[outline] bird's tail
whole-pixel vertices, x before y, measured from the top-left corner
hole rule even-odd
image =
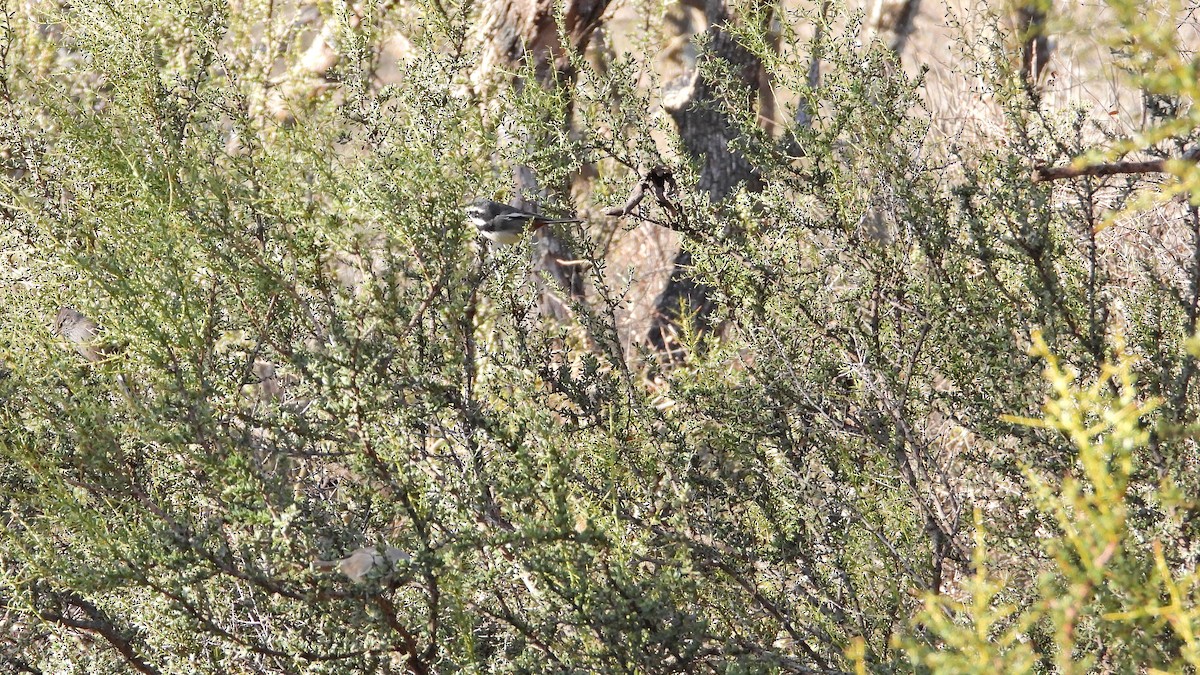
[[[540,217],[536,217],[531,224],[531,229],[535,230],[546,225],[553,224],[576,223],[583,222],[582,219],[574,218],[550,219],[545,219]]]

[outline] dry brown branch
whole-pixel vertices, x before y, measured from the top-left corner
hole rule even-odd
[[[39,611],[38,616],[45,621],[98,636],[117,652],[132,669],[144,675],[160,675],[161,671],[146,660],[141,653],[138,636],[135,629],[118,626],[106,612],[85,598],[71,591],[46,593],[46,597],[52,601],[53,606]]]
[[[1123,161],[1097,164],[1080,167],[1073,166],[1049,167],[1044,165],[1035,167],[1032,178],[1034,183],[1086,176],[1102,176],[1126,174],[1155,173],[1165,172],[1167,163],[1171,159],[1155,159],[1140,161]],[[1187,162],[1197,162],[1200,158],[1200,144],[1189,148],[1177,159]]]
[[[1031,181],[1035,183],[1086,176],[1103,176],[1123,174],[1154,173],[1165,171],[1166,160],[1162,159],[1143,161],[1129,161],[1099,164],[1080,167],[1070,166],[1051,167],[1043,166],[1035,167]]]
[[[670,197],[676,195],[678,190],[678,185],[671,170],[664,166],[659,165],[650,170],[635,186],[623,207],[614,207],[606,210],[605,214],[610,216],[621,217],[632,215],[637,206],[643,200],[647,189],[653,194],[658,205],[668,212],[673,220],[677,219],[679,215],[679,208],[671,201]]]

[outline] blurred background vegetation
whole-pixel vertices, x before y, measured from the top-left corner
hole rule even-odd
[[[872,672],[1191,672],[1200,660],[1196,427],[1200,252],[1195,3],[1110,0],[1095,3],[763,0],[362,0],[0,0],[0,671],[21,673]],[[493,250],[478,241],[462,207],[478,195],[585,221],[546,228],[519,245]]]

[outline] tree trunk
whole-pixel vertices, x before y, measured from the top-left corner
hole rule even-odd
[[[912,32],[915,18],[918,12],[920,0],[875,0],[867,25],[869,33],[868,39],[877,35],[889,48],[899,56],[903,51],[908,38]]]
[[[555,3],[550,0],[492,0],[484,9],[479,26],[479,34],[487,38],[480,73],[489,72],[499,65],[509,66],[533,59],[539,83],[546,87],[555,86],[555,80],[570,79],[569,53],[562,49],[555,19]],[[563,14],[564,28],[571,52],[579,52],[584,49],[608,5],[610,0],[568,0]]]
[[[561,44],[553,0],[492,0],[484,9],[479,25],[479,35],[487,38],[481,66],[475,75],[477,79],[493,71],[498,66],[513,67],[532,58],[538,85],[548,89],[571,85],[575,74],[570,64],[570,54]],[[547,271],[572,298],[582,298],[584,294],[583,268],[577,265],[563,265],[574,257],[566,244],[545,229],[535,235],[534,269]],[[586,47],[608,6],[609,0],[568,0],[563,12],[563,27],[570,52],[581,53]],[[529,167],[514,167],[514,182],[519,196],[512,205],[522,208],[531,208],[522,195],[531,193],[548,196]],[[543,292],[542,313],[562,318],[566,312],[560,301]],[[570,123],[564,119],[560,122],[564,127]],[[517,87],[524,86],[525,82],[516,82]]]
[[[724,0],[709,0],[704,6],[710,39],[686,85],[664,96],[664,105],[676,123],[686,152],[702,167],[697,188],[706,192],[714,205],[729,196],[739,184],[745,184],[748,190],[757,191],[763,188],[761,179],[745,156],[731,149],[730,143],[738,138],[739,132],[720,102],[718,88],[700,73],[705,63],[716,60],[726,61],[736,80],[735,85],[745,88],[745,100],[740,102],[748,108],[754,106],[760,82],[761,61],[741,45],[722,28],[731,18]],[[679,320],[689,313],[698,328],[709,328],[708,317],[712,309],[712,288],[695,280],[689,272],[692,262],[692,255],[684,246],[677,254],[671,279],[656,302],[656,314],[648,334],[649,342],[661,351],[672,351],[676,346],[673,337]]]
[[[1036,87],[1051,56],[1051,46],[1046,31],[1047,16],[1051,7],[1051,0],[1026,0],[1017,9],[1017,24],[1021,42],[1022,74],[1029,88]]]

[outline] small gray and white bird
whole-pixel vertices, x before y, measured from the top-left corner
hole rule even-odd
[[[573,223],[583,222],[577,218],[566,218],[558,219],[550,218],[487,199],[481,198],[472,202],[466,209],[467,216],[476,227],[481,235],[498,244],[507,246],[518,242],[527,230],[534,231],[548,224]]]
[[[97,363],[118,354],[120,350],[110,344],[106,345],[102,344],[101,331],[96,322],[81,312],[69,306],[62,305],[56,315],[51,328],[54,332],[71,343],[74,349],[89,362]],[[116,378],[117,383],[127,400],[133,403],[134,397],[123,373],[117,373]]]
[[[98,362],[104,358],[101,348],[97,344],[97,339],[100,331],[96,323],[87,316],[71,307],[63,305],[59,310],[54,320],[53,327],[54,332],[71,342],[75,350],[89,362]]]

